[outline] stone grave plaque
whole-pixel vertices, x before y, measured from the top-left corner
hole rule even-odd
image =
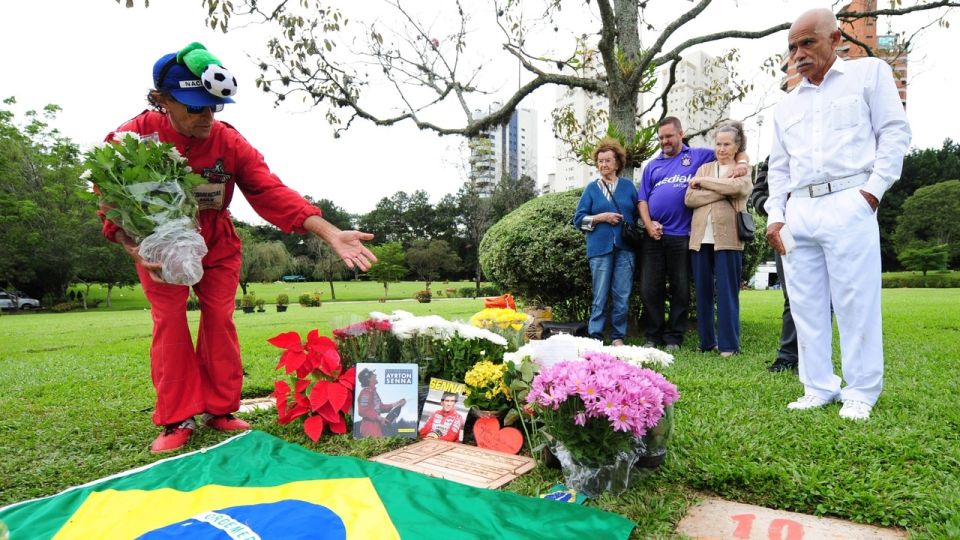
[[[371,461],[387,464],[435,477],[449,480],[476,487],[495,489],[534,468],[536,462],[533,458],[515,455],[452,442],[433,440],[423,440],[414,444],[371,458]]]
[[[699,504],[690,508],[677,527],[677,532],[697,540],[777,539],[794,540],[808,539],[827,540],[888,540],[908,538],[905,531],[859,524],[835,518],[826,518],[722,500],[709,497]]]

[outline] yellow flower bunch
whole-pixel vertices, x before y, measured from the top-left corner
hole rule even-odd
[[[465,404],[469,406],[474,406],[481,410],[499,410],[507,408],[510,397],[510,392],[503,379],[507,366],[503,364],[495,364],[487,359],[475,364],[465,375],[464,381],[466,386],[465,392],[467,396]]]
[[[511,329],[515,331],[519,331],[523,329],[528,319],[528,315],[508,308],[487,308],[471,316],[470,323],[474,326],[491,330],[501,329],[502,330]]]

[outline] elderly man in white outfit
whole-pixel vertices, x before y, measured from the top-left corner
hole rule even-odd
[[[804,80],[778,104],[774,115],[775,131],[768,172],[770,196],[764,207],[768,213],[767,241],[783,256],[799,344],[799,377],[805,388],[805,395],[787,407],[796,410],[822,407],[839,399],[844,402],[839,416],[855,420],[867,420],[883,386],[883,363],[879,231],[875,212],[885,191],[898,179],[911,134],[890,67],[875,57],[844,61],[834,52],[841,39],[834,15],[828,9],[815,9],[802,14],[792,25],[788,36],[789,56]],[[835,310],[840,334],[844,388],[832,365],[831,300]]]

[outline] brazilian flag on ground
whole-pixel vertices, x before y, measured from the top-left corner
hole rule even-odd
[[[538,538],[591,540],[628,538],[634,524],[625,518],[593,508],[472,487],[350,457],[325,456],[261,432],[247,432],[215,446],[67,490],[54,496],[16,504],[0,510],[0,518],[10,529],[10,540],[59,539],[150,539],[186,538],[195,539],[355,539],[359,540],[402,539],[505,539]]]

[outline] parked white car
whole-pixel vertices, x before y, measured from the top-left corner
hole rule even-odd
[[[19,309],[25,310],[39,308],[41,303],[37,300],[24,295],[12,295],[5,291],[0,291],[0,309],[8,310]]]

